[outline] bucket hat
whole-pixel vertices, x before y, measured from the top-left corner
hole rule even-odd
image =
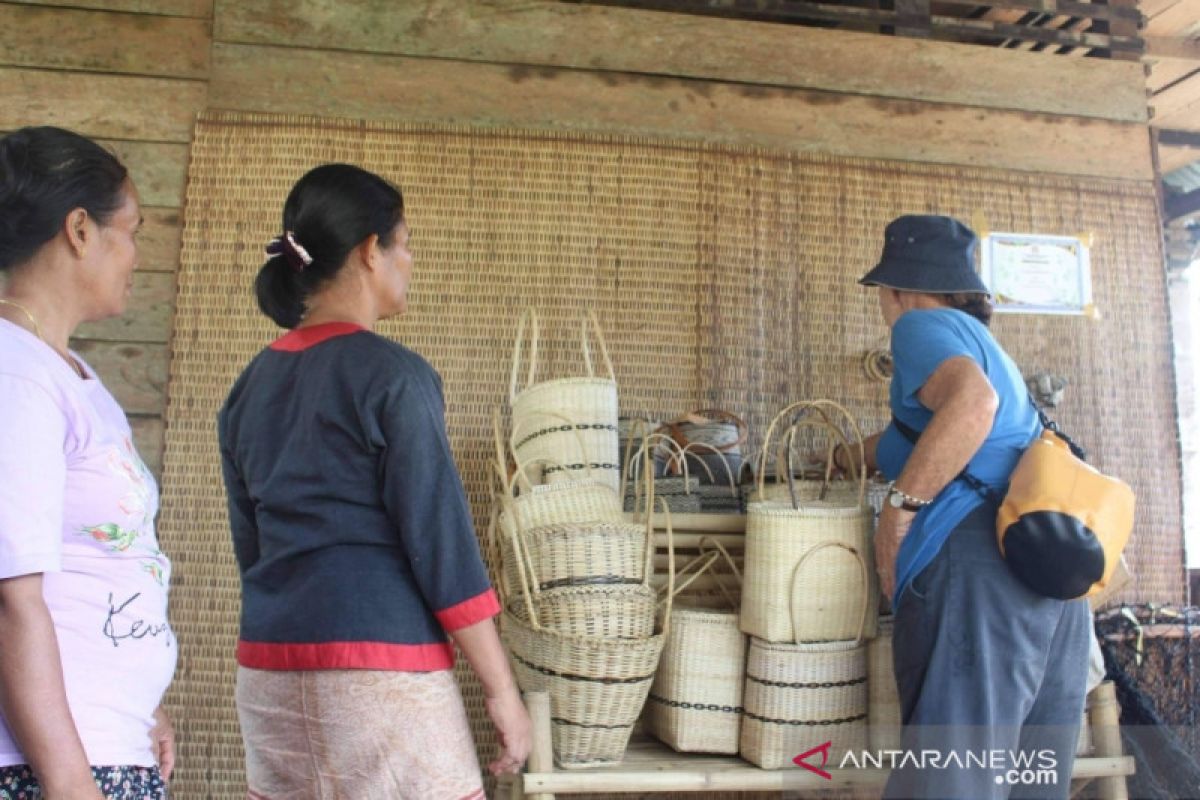
[[[878,264],[859,280],[859,284],[935,294],[966,293],[991,293],[975,271],[974,262],[978,239],[972,230],[954,218],[934,215],[903,215],[894,220],[886,227],[884,247]]]

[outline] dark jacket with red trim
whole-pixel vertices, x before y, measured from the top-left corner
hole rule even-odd
[[[441,670],[453,666],[453,651],[445,633],[493,617],[500,609],[481,559],[470,513],[446,434],[440,377],[423,358],[401,345],[345,322],[292,330],[254,358],[235,383],[217,419],[234,550],[242,578],[242,607],[238,663],[258,669],[303,670],[358,668],[409,671]]]

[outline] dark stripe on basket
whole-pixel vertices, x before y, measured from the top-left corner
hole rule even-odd
[[[519,449],[531,441],[545,435],[560,432],[570,432],[573,430],[596,430],[617,432],[617,426],[601,423],[585,424],[581,424],[554,426],[543,429],[530,434],[516,444],[514,449]]]
[[[748,718],[765,723],[781,725],[804,726],[827,726],[843,724],[855,722],[868,718],[866,713],[852,717],[828,720],[784,720],[768,718],[757,715],[749,711],[744,711],[744,715]]]
[[[790,683],[770,681],[747,674],[746,679],[761,685],[778,688],[790,688],[813,689],[834,688],[858,685],[867,682],[867,676],[846,681],[834,682],[800,683]]]
[[[543,475],[548,475],[556,472],[569,470],[576,471],[587,469],[604,469],[621,470],[620,465],[611,463],[602,463],[592,462],[587,464],[583,463],[566,464],[559,466],[548,466],[543,469]]]
[[[604,576],[570,577],[544,582],[539,584],[540,589],[544,590],[569,586],[621,585],[643,585],[643,580],[614,575],[602,575]]]
[[[720,706],[713,704],[701,704],[670,700],[650,693],[648,699],[669,707],[691,710],[713,711],[727,713],[744,713],[744,708],[740,707],[724,706]]]
[[[512,658],[527,667],[543,674],[568,680],[609,684],[635,684],[653,679],[654,673],[643,677],[621,678],[599,678],[562,673],[536,665],[513,653]]]
[[[606,725],[583,723],[573,721],[560,718],[553,718],[552,716],[551,720],[554,724],[565,725],[576,727],[592,729],[619,730],[629,729],[633,727],[634,723],[618,725]]]

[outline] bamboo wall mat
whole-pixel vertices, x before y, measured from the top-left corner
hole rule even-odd
[[[757,432],[773,412],[790,400],[828,396],[850,406],[871,430],[886,421],[885,386],[867,381],[859,364],[863,351],[887,344],[875,294],[854,284],[878,254],[883,226],[900,212],[942,212],[1004,231],[1093,235],[1094,294],[1102,319],[1033,317],[997,319],[996,333],[1025,370],[1046,369],[1071,379],[1060,419],[1093,452],[1095,464],[1131,481],[1139,497],[1137,530],[1128,554],[1138,582],[1130,597],[1167,602],[1183,600],[1182,541],[1171,356],[1158,220],[1151,185],[799,155],[684,142],[516,131],[425,127],[214,112],[201,117],[192,149],[170,380],[161,537],[176,566],[172,613],[182,646],[181,666],[170,697],[182,746],[175,796],[233,798],[243,791],[240,737],[232,700],[239,590],[228,535],[213,420],[225,393],[246,362],[279,333],[256,309],[251,288],[267,240],[276,234],[284,198],[292,183],[311,166],[328,161],[355,162],[393,179],[405,193],[416,263],[409,315],[379,328],[423,353],[444,376],[451,438],[479,521],[483,518],[491,409],[504,398],[515,323],[522,306],[533,303],[543,315],[545,376],[578,371],[577,313],[594,307],[606,330],[626,409],[666,416],[691,408],[717,406],[743,413]],[[465,694],[477,734],[486,730],[478,686],[468,682]],[[493,753],[490,735],[481,735],[485,758]]]

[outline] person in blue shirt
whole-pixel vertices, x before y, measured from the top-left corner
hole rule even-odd
[[[885,796],[931,798],[1067,797],[1085,693],[1090,617],[1086,600],[1062,601],[1038,595],[1019,582],[1001,558],[996,536],[997,503],[1023,450],[1040,434],[1040,423],[1017,366],[994,339],[988,327],[992,309],[987,290],[973,268],[977,236],[959,221],[944,216],[908,215],[888,224],[881,260],[859,283],[878,288],[882,316],[890,329],[894,373],[890,387],[891,425],[866,441],[867,467],[880,469],[892,483],[878,523],[875,548],[881,586],[895,608],[893,651],[906,752],[936,751],[940,756],[900,759],[889,780]],[[854,467],[852,453],[840,450],[839,466]],[[983,484],[973,485],[962,477],[964,470]]]

